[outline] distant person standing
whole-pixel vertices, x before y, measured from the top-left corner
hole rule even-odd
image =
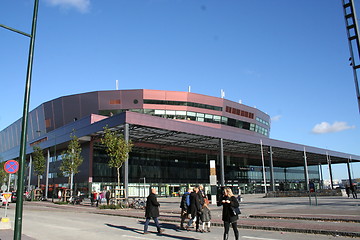
[[[109,205],[111,196],[110,190],[107,190],[105,194],[105,198],[106,198],[107,205]]]
[[[158,221],[159,213],[159,209],[160,205],[157,200],[156,191],[156,189],[155,188],[151,188],[151,191],[147,199],[145,211],[145,215],[146,219],[144,227],[144,234],[148,234],[148,226],[151,218],[153,219],[155,224],[157,228],[158,233],[161,234],[164,230],[160,228],[160,225]]]
[[[225,187],[223,195],[221,201],[219,201],[219,204],[223,206],[222,217],[222,219],[224,223],[224,235],[223,240],[228,240],[229,234],[229,230],[231,224],[232,227],[234,232],[235,238],[235,240],[239,240],[239,232],[237,226],[238,215],[234,214],[232,208],[236,208],[240,206],[236,198],[229,187]]]

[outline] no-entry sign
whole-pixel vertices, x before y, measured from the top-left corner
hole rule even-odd
[[[7,173],[12,174],[16,173],[18,171],[19,167],[19,165],[17,161],[13,160],[9,160],[4,164],[4,168]]]

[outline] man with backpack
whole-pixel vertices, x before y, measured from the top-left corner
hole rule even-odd
[[[181,210],[181,219],[180,228],[181,230],[185,230],[184,225],[185,219],[187,219],[190,213],[189,211],[190,201],[190,196],[191,190],[189,187],[186,192],[182,195],[180,206]]]

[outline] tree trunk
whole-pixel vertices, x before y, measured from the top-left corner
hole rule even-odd
[[[117,168],[117,184],[119,190],[120,188],[120,168]],[[121,190],[120,193],[121,195]]]
[[[68,184],[70,189],[71,179],[71,175],[69,175],[68,180]]]
[[[37,176],[38,180],[38,187],[40,190],[40,175]]]

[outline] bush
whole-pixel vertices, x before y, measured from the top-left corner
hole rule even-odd
[[[55,204],[62,205],[67,205],[69,203],[65,201],[66,202],[54,202]]]
[[[101,205],[100,204],[99,209],[118,209],[123,208],[119,205],[111,204],[109,205]]]

